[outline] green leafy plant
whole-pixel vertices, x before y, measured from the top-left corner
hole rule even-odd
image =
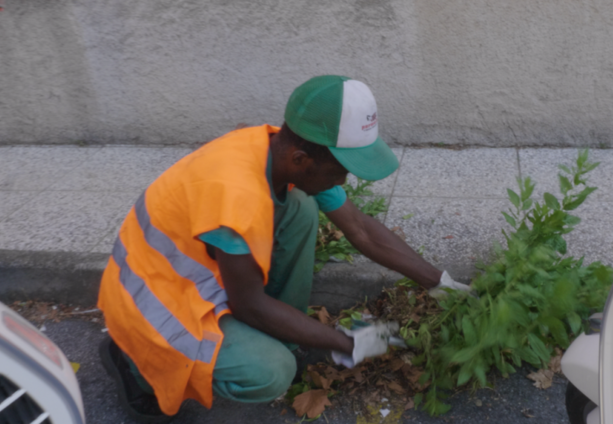
[[[348,329],[351,329],[352,325],[354,321],[362,319],[362,313],[358,311],[350,310],[342,310],[339,316],[339,322],[338,320],[339,325]]]
[[[593,312],[602,309],[612,282],[613,269],[598,262],[584,266],[584,260],[567,256],[567,244],[563,237],[574,229],[581,219],[569,213],[582,204],[596,188],[587,185],[586,174],[599,164],[588,162],[588,151],[581,151],[572,169],[561,165],[559,177],[561,199],[549,193],[545,193],[541,202],[534,202],[531,198],[535,185],[529,178],[518,179],[519,193],[509,189],[508,196],[513,208],[503,214],[513,231],[503,231],[508,247],[495,246],[495,258],[491,264],[481,267],[482,271],[472,283],[475,297],[453,291],[439,302],[442,312],[415,323],[410,322],[400,330],[408,344],[421,352],[412,363],[425,367],[420,384],[431,383],[424,397],[415,398],[415,405],[419,404],[433,416],[447,412],[450,407],[444,402],[446,389],[469,384],[475,387],[487,385],[487,372],[496,367],[504,376],[512,373],[524,362],[540,368],[546,367],[555,346],[567,347],[573,338],[584,329],[584,320]],[[399,284],[411,285],[407,280]]]
[[[308,382],[306,377],[307,373],[306,368],[302,374],[300,381],[290,386],[288,390],[285,395],[285,398],[290,402],[294,401],[295,397],[312,389],[311,384]]]
[[[319,224],[317,236],[315,255],[316,261],[314,271],[317,272],[333,257],[339,260],[344,260],[352,262],[352,254],[359,253],[350,243],[343,234],[327,217],[321,210],[319,213]],[[348,199],[352,201],[362,212],[370,216],[374,217],[383,212],[387,211],[385,198],[381,197],[374,197],[372,192],[369,188],[374,182],[358,179],[355,187],[348,183],[344,184],[343,188],[347,194]],[[369,199],[364,197],[373,197]]]

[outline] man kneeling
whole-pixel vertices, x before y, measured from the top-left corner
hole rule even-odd
[[[99,307],[103,310],[110,336],[99,348],[104,365],[117,382],[122,403],[132,417],[143,422],[168,422],[184,400],[192,397],[210,409],[215,395],[242,402],[267,402],[285,393],[296,373],[296,361],[292,352],[298,345],[331,350],[336,361],[352,367],[366,357],[385,354],[388,339],[397,328],[394,323],[381,324],[353,332],[336,331],[305,315],[311,290],[319,209],[324,212],[358,250],[373,260],[403,274],[427,288],[469,289],[433,267],[385,226],[361,212],[350,202],[341,186],[349,172],[368,181],[386,178],[398,168],[398,160],[386,144],[378,137],[378,120],[375,100],[369,88],[361,82],[344,77],[329,75],[312,78],[294,91],[288,102],[282,129],[266,125],[236,130],[208,143],[176,163],[149,186],[130,211],[121,228],[101,283]]]

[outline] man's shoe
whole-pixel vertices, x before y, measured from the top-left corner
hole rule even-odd
[[[152,424],[163,424],[171,422],[176,415],[170,416],[164,414],[160,409],[159,404],[155,395],[147,393],[140,387],[135,377],[130,370],[130,367],[122,352],[115,342],[109,336],[100,343],[99,352],[103,365],[110,377],[114,379],[118,390],[118,396],[122,406],[131,418],[138,422]]]

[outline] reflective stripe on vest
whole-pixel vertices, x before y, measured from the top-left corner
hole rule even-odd
[[[116,239],[112,254],[114,260],[120,268],[120,282],[132,297],[141,314],[172,347],[190,359],[210,363],[216,348],[216,342],[207,339],[199,340],[194,337],[159,300],[146,284],[142,278],[135,274],[127,263],[127,251],[120,238]],[[216,315],[228,308],[226,292],[217,282],[213,274],[209,269],[185,255],[179,250],[171,239],[151,224],[145,203],[145,193],[142,194],[134,206],[138,222],[149,245],[163,255],[169,262],[177,274],[184,278],[194,282],[202,298],[214,304]]]
[[[118,238],[115,243],[112,254],[114,260],[120,268],[120,282],[132,297],[141,314],[174,349],[182,353],[192,361],[199,360],[206,363],[211,362],[217,343],[206,339],[199,341],[189,332],[157,298],[150,290],[142,278],[135,274],[126,262],[127,252],[120,238]]]
[[[194,282],[202,298],[207,301],[212,303],[216,306],[215,311],[220,311],[228,308],[226,303],[228,299],[225,290],[219,285],[212,272],[204,266],[181,252],[170,238],[151,224],[150,217],[146,208],[145,199],[145,192],[139,198],[134,206],[138,222],[144,234],[145,239],[150,246],[164,256],[169,262],[177,274],[184,278]]]

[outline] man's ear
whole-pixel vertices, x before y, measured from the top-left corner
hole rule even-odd
[[[310,166],[313,161],[313,159],[307,155],[307,153],[302,150],[297,149],[292,152],[291,156],[293,165],[301,169],[305,169]]]

